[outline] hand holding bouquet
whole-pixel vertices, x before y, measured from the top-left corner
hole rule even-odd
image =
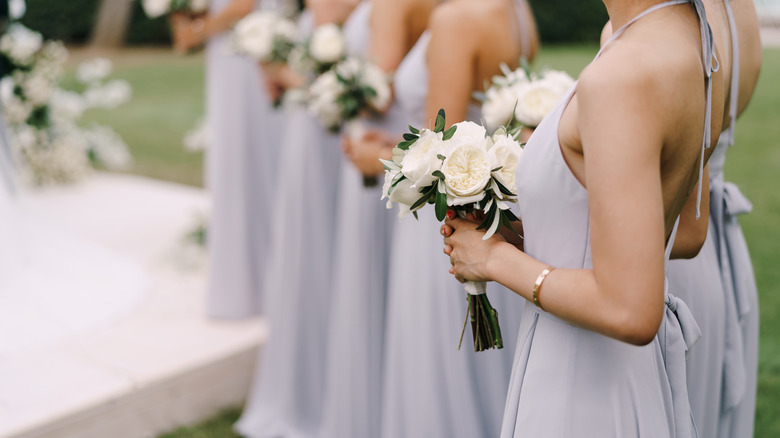
[[[386,169],[383,198],[388,198],[388,209],[394,202],[399,204],[401,218],[417,211],[427,204],[434,204],[436,217],[440,221],[444,220],[448,209],[454,209],[461,218],[472,212],[484,212],[484,219],[478,228],[487,230],[484,239],[488,239],[503,226],[513,230],[511,222],[518,220],[510,209],[510,204],[516,202],[516,186],[515,171],[522,153],[522,146],[504,129],[499,129],[491,136],[487,137],[485,128],[472,122],[461,122],[444,131],[446,114],[440,110],[433,130],[419,130],[410,126],[410,133],[404,134],[404,140],[393,149],[393,160],[383,162]],[[490,348],[503,348],[497,313],[487,298],[484,282],[465,282],[475,350],[480,351]]]
[[[504,76],[495,76],[491,85],[484,94],[479,93],[475,96],[483,102],[482,113],[487,129],[491,132],[501,126],[505,126],[509,132],[514,132],[523,126],[531,128],[536,127],[574,83],[573,79],[565,72],[552,70],[547,70],[539,74],[531,72],[527,64],[523,61],[523,66],[513,71],[504,64],[500,65]]]

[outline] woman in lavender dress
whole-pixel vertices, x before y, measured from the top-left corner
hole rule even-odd
[[[517,171],[519,207],[524,237],[522,250],[496,236],[484,242],[472,222],[453,219],[443,228],[445,250],[454,266],[450,270],[461,280],[496,280],[529,301],[522,320],[502,428],[501,437],[549,436],[696,437],[687,396],[685,353],[698,338],[698,328],[684,302],[668,293],[664,270],[674,245],[679,215],[697,212],[697,195],[687,196],[704,174],[702,167],[711,152],[710,137],[720,134],[724,97],[722,77],[717,73],[712,37],[701,0],[655,1],[604,0],[613,24],[619,28],[581,75],[579,81],[538,126],[527,145]],[[682,240],[676,250],[699,250],[704,238]]]

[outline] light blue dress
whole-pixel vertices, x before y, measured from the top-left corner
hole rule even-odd
[[[458,344],[466,313],[466,296],[462,285],[449,274],[450,261],[442,252],[443,245],[439,231],[440,224],[431,210],[425,209],[419,212],[419,220],[409,217],[396,223],[391,249],[381,436],[389,438],[414,438],[493,437],[498,435],[510,372],[515,335],[522,309],[522,300],[492,290],[488,292],[492,304],[498,310],[505,348],[474,353],[468,329],[459,352]],[[425,32],[398,68],[395,79],[396,100],[414,127],[428,127],[426,113],[428,75],[425,57],[431,34]],[[469,108],[469,120],[479,121],[479,108],[472,104]]]
[[[687,396],[685,352],[700,336],[694,319],[683,301],[665,292],[665,314],[656,339],[646,346],[634,346],[575,326],[530,304],[526,305],[520,329],[502,429],[501,437],[696,437]],[[524,225],[526,253],[555,267],[577,269],[592,269],[589,217],[588,193],[571,172],[561,152],[557,132],[561,116],[576,90],[576,84],[537,128],[529,141],[517,170],[520,214]],[[697,0],[695,4],[701,23],[707,87],[711,89],[713,46],[701,3]],[[616,32],[605,48],[635,21],[660,8],[688,2],[680,0],[660,4],[642,13]],[[676,224],[665,253],[668,260],[676,229]],[[705,124],[704,147],[708,146],[709,124]],[[708,98],[707,113],[711,112]]]
[[[364,187],[362,174],[345,158],[342,168],[339,190],[340,205],[337,214],[334,260],[334,266],[326,372],[323,429],[321,436],[337,438],[378,437],[382,379],[389,248],[395,217],[386,209],[385,201],[381,200],[381,183],[375,187]],[[353,55],[366,59],[370,32],[371,2],[362,2],[353,13],[345,31],[357,41],[350,48]],[[401,133],[406,127],[407,119],[396,104],[382,117],[363,120],[368,128]]]
[[[211,196],[211,209],[207,239],[210,258],[210,274],[207,292],[206,313],[212,317],[233,319],[249,317],[262,312],[262,286],[264,267],[268,259],[271,233],[269,209],[277,186],[278,145],[283,124],[283,113],[273,109],[262,85],[261,72],[256,62],[231,53],[229,32],[210,38],[206,48],[206,110],[210,131],[209,148],[206,152],[205,182]],[[212,0],[210,10],[212,14],[218,13],[233,0]]]
[[[753,207],[734,184],[725,182],[723,173],[726,151],[734,144],[734,129],[737,113],[739,81],[739,44],[736,26],[729,0],[725,4],[730,27],[733,67],[730,88],[731,97],[729,110],[732,123],[722,134],[709,162],[710,174],[710,209],[708,235],[704,246],[695,259],[671,261],[669,268],[669,289],[686,301],[702,330],[703,338],[688,355],[688,384],[691,406],[701,437],[752,437],[756,387],[758,331],[757,294],[750,257],[736,216],[750,211]]]
[[[331,309],[336,223],[339,206],[339,183],[343,165],[338,136],[329,133],[303,108],[287,112],[287,124],[280,148],[281,156],[274,200],[267,211],[272,217],[271,257],[265,276],[266,307],[270,333],[266,343],[261,350],[254,381],[243,415],[235,427],[240,434],[249,438],[267,437],[306,438],[317,436],[322,428],[324,401],[324,384],[329,351],[328,336]],[[349,29],[357,29],[351,16],[344,25],[348,44],[356,40]],[[301,17],[303,28],[311,28],[311,14]]]

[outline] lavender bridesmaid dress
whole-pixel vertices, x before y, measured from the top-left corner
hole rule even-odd
[[[419,220],[409,217],[396,223],[391,246],[381,436],[389,438],[402,437],[409,438],[494,437],[498,435],[510,372],[515,336],[523,306],[522,301],[496,288],[488,289],[491,302],[499,313],[504,343],[504,349],[475,353],[470,343],[470,334],[466,333],[462,349],[458,352],[458,344],[466,313],[465,293],[462,285],[448,273],[449,261],[442,253],[442,243],[439,231],[440,224],[430,209],[419,212]],[[428,74],[425,58],[430,37],[426,30],[396,71],[395,85],[396,99],[413,126],[429,128],[426,114]],[[480,107],[471,104],[468,110],[468,120],[480,121]]]
[[[665,314],[656,339],[646,346],[634,346],[575,326],[530,304],[526,305],[520,328],[501,437],[691,437],[696,435],[687,395],[685,353],[700,336],[696,323],[684,302],[669,293],[665,291]],[[588,212],[588,193],[571,172],[561,153],[557,132],[561,116],[576,90],[576,84],[542,122],[531,137],[517,170],[519,193],[519,207],[525,231],[525,252],[556,267],[578,269],[592,267]],[[712,38],[700,0],[693,2],[699,14],[707,85],[709,90],[713,55]],[[645,15],[663,7],[689,3],[685,0],[678,0],[659,4],[642,13],[616,32],[605,47],[621,35],[626,28]],[[665,255],[668,262],[676,228],[676,224]],[[710,127],[705,123],[704,147],[708,146]],[[706,109],[710,112],[709,98]]]
[[[255,374],[255,378],[244,413],[235,427],[240,434],[249,438],[267,437],[302,438],[316,437],[322,431],[326,367],[330,350],[328,336],[331,311],[335,239],[340,196],[339,185],[343,164],[338,137],[325,130],[305,108],[288,111],[276,185],[276,197],[271,209],[273,234],[271,246],[272,257],[266,272],[264,286],[270,334],[262,349]],[[344,26],[349,51],[356,44],[363,44],[360,28],[352,23],[356,17],[353,13]],[[311,29],[313,16],[305,13],[301,20],[302,29]]]
[[[211,261],[206,310],[211,317],[234,319],[250,317],[262,311],[262,286],[264,267],[267,262],[271,230],[268,209],[275,193],[280,134],[283,124],[282,113],[273,109],[261,83],[260,70],[255,62],[231,53],[229,32],[210,38],[206,50],[206,109],[211,131],[210,146],[206,155],[206,182],[211,198],[211,212],[208,233],[208,246]],[[232,0],[211,0],[210,13],[216,14],[229,5]]]

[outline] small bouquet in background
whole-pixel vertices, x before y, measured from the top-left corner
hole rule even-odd
[[[205,118],[200,118],[192,128],[185,133],[182,142],[184,149],[190,152],[208,151],[210,144],[210,136],[211,134],[210,125]]]
[[[289,55],[288,62],[293,69],[306,76],[315,77],[328,71],[336,64],[343,60],[346,55],[346,41],[340,26],[331,23],[318,26],[307,40],[293,49]]]
[[[511,222],[517,220],[509,205],[517,201],[515,172],[522,153],[522,146],[502,127],[491,136],[486,136],[485,128],[472,122],[461,122],[444,131],[446,114],[440,109],[433,130],[419,130],[410,126],[410,132],[404,135],[404,140],[393,149],[393,157],[391,161],[382,160],[386,170],[382,198],[388,198],[388,208],[392,208],[393,203],[399,204],[399,217],[414,214],[426,204],[434,204],[437,220],[443,221],[449,208],[453,208],[461,218],[472,212],[484,212],[484,219],[477,229],[487,230],[484,239],[488,239],[503,226],[513,230]],[[471,322],[475,351],[503,347],[497,312],[491,305],[485,292],[486,282],[466,282],[468,312]]]
[[[251,58],[262,63],[286,63],[292,50],[298,41],[298,28],[293,21],[283,17],[275,12],[266,10],[253,12],[236,23],[233,30],[233,45],[237,53]]]
[[[391,93],[389,76],[375,64],[350,56],[329,70],[316,78],[309,87],[308,110],[329,130],[335,133],[344,128],[348,136],[354,141],[361,140],[365,132],[360,115],[386,109],[390,103]],[[376,177],[363,177],[364,187],[373,187],[379,183]]]
[[[508,132],[517,132],[522,127],[535,128],[552,109],[558,101],[570,88],[574,84],[574,80],[565,72],[553,70],[546,70],[539,74],[531,72],[527,62],[521,60],[522,67],[512,71],[505,63],[501,65],[503,76],[495,76],[485,93],[476,93],[475,97],[482,102],[482,116],[489,131],[493,131],[501,126],[505,126]]]
[[[167,14],[176,13],[184,13],[192,15],[197,15],[205,13],[208,9],[209,0],[142,0],[141,4],[147,16],[152,19],[160,17]]]

